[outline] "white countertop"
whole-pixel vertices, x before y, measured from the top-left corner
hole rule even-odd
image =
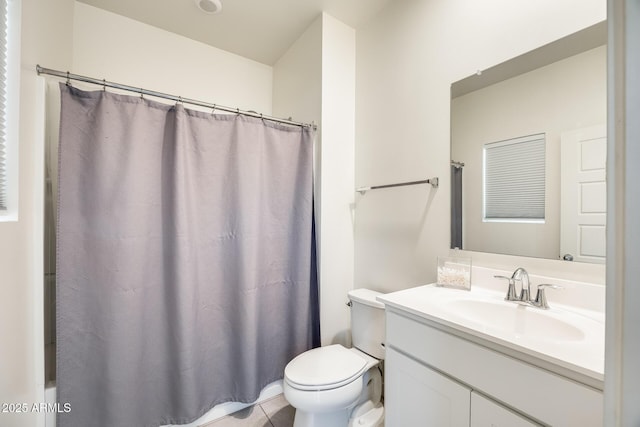
[[[551,309],[545,310],[503,301],[505,292],[475,286],[469,291],[426,285],[378,296],[378,300],[384,303],[391,310],[405,312],[432,323],[443,329],[499,351],[508,348],[510,355],[521,356],[529,362],[539,360],[541,366],[569,377],[586,376],[589,384],[601,389],[604,378],[604,313],[579,307],[563,305],[550,301]],[[478,306],[483,310],[474,311]]]

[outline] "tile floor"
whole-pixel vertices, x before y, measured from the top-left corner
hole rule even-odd
[[[295,413],[295,409],[291,407],[282,394],[256,405],[252,406],[220,419],[205,424],[199,427],[292,427]]]

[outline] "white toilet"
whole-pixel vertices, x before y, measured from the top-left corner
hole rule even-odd
[[[353,348],[348,349],[339,344],[316,348],[301,354],[288,363],[284,372],[284,397],[296,409],[294,427],[349,427],[353,426],[376,427],[384,425],[384,409],[381,401],[382,389],[382,378],[380,362],[384,357],[385,324],[384,319],[384,305],[375,299],[380,293],[366,289],[357,289],[348,293],[351,304],[351,325]]]

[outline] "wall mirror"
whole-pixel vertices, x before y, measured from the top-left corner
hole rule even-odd
[[[452,247],[466,250],[582,262],[605,263],[606,187],[605,183],[606,143],[606,22],[602,22],[454,83],[451,88]],[[537,152],[531,151],[524,141],[537,140]],[[508,148],[499,152],[495,147]]]

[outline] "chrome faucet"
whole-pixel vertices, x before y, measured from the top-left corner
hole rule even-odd
[[[518,300],[525,302],[531,302],[530,291],[530,283],[529,276],[527,272],[524,268],[520,267],[514,271],[511,278],[515,281],[521,281],[521,291]]]
[[[496,275],[495,278],[500,278],[508,280],[508,290],[504,301],[512,301],[520,304],[524,304],[543,309],[548,309],[549,307],[546,297],[545,288],[561,289],[561,286],[549,284],[542,284],[538,285],[535,299],[531,299],[530,290],[530,280],[527,272],[524,268],[520,267],[514,271],[511,277]],[[517,295],[515,283],[517,281],[521,282],[521,287],[520,294]]]
[[[523,268],[519,266],[514,272],[511,277],[497,275],[493,277],[508,280],[509,285],[507,293],[504,299],[507,301],[520,302],[526,302],[530,301],[530,283],[527,271]],[[516,281],[521,281],[521,290],[519,295],[517,294],[515,286]]]

